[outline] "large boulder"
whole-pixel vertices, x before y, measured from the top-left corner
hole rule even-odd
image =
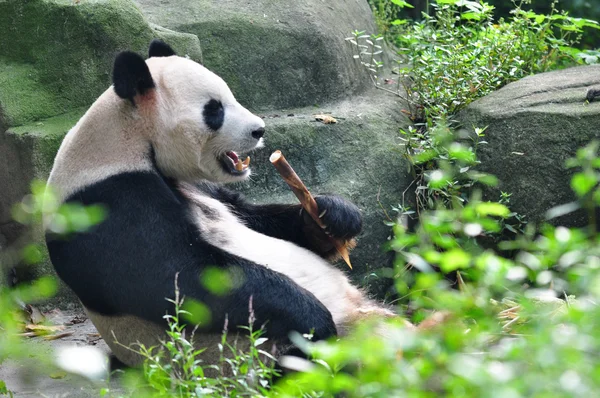
[[[375,32],[376,28],[368,2],[364,0],[308,0],[281,2],[266,0],[243,1],[235,0],[179,0],[175,1],[153,0],[135,0],[149,20],[159,25],[178,31],[191,33],[198,36],[202,44],[204,64],[226,80],[241,103],[254,109],[279,109],[283,107],[295,107],[310,106],[343,99],[362,90],[370,83],[363,70],[357,68],[352,56],[354,51],[344,39],[355,29]]]
[[[526,215],[530,221],[538,223],[545,219],[545,213],[552,207],[574,201],[575,197],[570,188],[570,181],[573,171],[565,167],[566,160],[574,156],[577,149],[600,137],[600,101],[586,103],[586,92],[593,87],[600,88],[600,65],[576,67],[527,77],[474,102],[459,115],[459,120],[468,131],[476,127],[487,127],[485,139],[490,144],[478,146],[478,156],[482,163],[480,169],[498,176],[500,181],[499,186],[488,193],[491,198],[498,199],[500,191],[511,193],[511,207],[514,211]],[[587,218],[580,212],[554,219],[554,223],[571,226],[585,225]]]

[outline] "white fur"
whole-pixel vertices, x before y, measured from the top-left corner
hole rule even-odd
[[[136,123],[135,119],[131,117],[123,117],[120,111],[124,108],[123,100],[117,97],[112,88],[105,91],[74,127],[66,135],[57,153],[54,165],[47,183],[56,190],[61,202],[68,196],[81,188],[102,180],[110,176],[130,171],[149,170],[153,167],[150,160],[146,155],[149,146],[148,139],[133,129]]]

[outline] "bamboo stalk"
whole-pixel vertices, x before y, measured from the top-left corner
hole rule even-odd
[[[319,210],[316,202],[306,187],[282,154],[281,151],[277,150],[271,155],[269,159],[284,180],[289,186],[299,200],[303,208],[320,227],[324,228],[325,226],[321,218],[319,218]],[[346,247],[340,242],[334,238],[330,238],[331,241],[348,266],[352,269],[348,251]]]

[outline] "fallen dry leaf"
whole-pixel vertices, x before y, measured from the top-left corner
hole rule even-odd
[[[87,319],[87,317],[83,315],[76,315],[76,316],[66,323],[66,325],[73,325],[82,323],[86,321]]]
[[[318,114],[320,115],[314,115],[315,119],[315,120],[320,121],[325,124],[332,124],[337,123],[337,120],[333,117],[330,115],[322,114]]]
[[[38,335],[34,332],[25,332],[23,333],[18,333],[17,336],[20,337],[35,337]]]
[[[63,371],[56,371],[58,372],[51,373],[49,376],[50,378],[55,379],[62,379],[66,377],[67,375],[67,373]]]
[[[98,333],[88,333],[86,337],[87,339],[88,344],[93,345],[98,344],[96,343],[102,339],[102,338],[100,334]]]
[[[66,328],[62,325],[53,325],[55,326],[40,325],[29,324],[25,326],[25,330],[32,331],[53,332],[61,331],[65,329]]]
[[[55,340],[59,339],[73,335],[73,332],[66,332],[62,333],[53,335],[47,335],[43,336],[44,339],[49,341],[51,340]]]

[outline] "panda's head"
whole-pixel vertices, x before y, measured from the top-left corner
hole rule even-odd
[[[170,177],[191,181],[201,179],[219,182],[232,182],[246,179],[250,174],[250,168],[241,164],[242,156],[263,145],[264,121],[239,104],[225,82],[218,76],[196,62],[179,56],[165,43],[156,40],[151,43],[147,60],[133,52],[122,52],[116,57],[113,73],[114,92],[123,100],[122,112],[130,112],[133,119],[138,121],[154,152],[156,163],[161,172]]]

